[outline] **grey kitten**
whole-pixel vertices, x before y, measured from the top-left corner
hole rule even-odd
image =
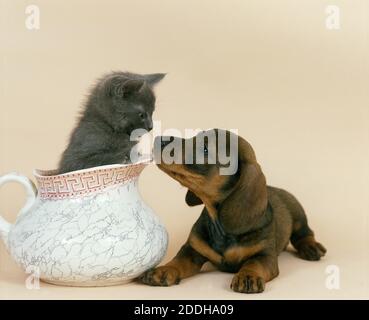
[[[112,72],[99,79],[89,95],[78,123],[72,134],[68,145],[61,158],[58,170],[59,174],[97,166],[120,163],[129,163],[131,149],[138,141],[130,141],[130,135],[133,130],[141,128],[149,131],[153,128],[152,116],[155,106],[155,96],[152,88],[166,75],[161,73],[145,75],[123,72]]]

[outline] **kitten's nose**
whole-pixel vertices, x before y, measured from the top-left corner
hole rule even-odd
[[[151,131],[153,128],[153,121],[151,120],[147,120],[146,123],[146,127],[148,131]]]

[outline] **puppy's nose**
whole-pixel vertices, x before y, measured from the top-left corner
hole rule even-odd
[[[161,141],[161,145],[162,149],[164,147],[174,140],[174,137],[172,136],[168,137],[162,137]]]
[[[165,146],[169,144],[170,142],[174,140],[174,137],[168,136],[156,136],[154,142],[154,146],[153,150],[154,160],[158,163],[160,163],[162,159],[162,152]]]

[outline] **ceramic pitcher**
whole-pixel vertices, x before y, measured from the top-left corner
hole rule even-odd
[[[168,237],[165,229],[154,212],[143,201],[138,191],[138,178],[148,161],[129,165],[108,165],[57,175],[55,171],[34,170],[34,174],[38,187],[37,191],[29,179],[16,173],[13,173],[0,177],[0,185],[10,181],[20,182],[25,188],[27,193],[26,203],[20,212],[14,225],[10,224],[0,216],[0,235],[12,257],[28,272],[37,272],[42,280],[54,284],[76,286],[102,286],[120,284],[131,280],[150,268],[158,264],[166,253]]]

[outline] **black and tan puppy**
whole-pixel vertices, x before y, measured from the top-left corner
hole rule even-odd
[[[327,250],[315,240],[313,231],[309,228],[304,210],[296,198],[287,191],[266,185],[265,177],[256,159],[254,151],[247,141],[227,131],[214,129],[217,143],[210,145],[206,142],[200,145],[201,137],[208,136],[209,131],[201,133],[195,138],[185,140],[171,137],[170,142],[180,143],[183,149],[182,155],[176,156],[182,158],[182,163],[165,164],[164,162],[158,164],[159,168],[189,189],[185,199],[189,206],[204,204],[205,206],[199,218],[194,225],[186,242],[175,257],[167,264],[148,271],[139,279],[146,284],[156,286],[168,286],[179,283],[183,279],[198,273],[205,262],[209,261],[222,271],[236,273],[230,286],[235,292],[252,293],[263,292],[266,282],[278,276],[278,254],[286,248],[290,241],[297,251],[300,257],[307,260],[319,260]],[[220,169],[226,165],[219,162],[218,153],[223,150],[232,157],[237,157],[237,171],[231,175],[220,175]],[[188,164],[189,149],[185,149],[185,142],[193,142],[193,164]],[[196,164],[195,157],[201,153],[204,157],[204,164]],[[159,157],[161,157],[169,142],[161,142]],[[227,137],[223,145],[218,143],[220,132]],[[229,143],[231,137],[236,137],[236,150]],[[215,155],[216,159],[209,159]]]

